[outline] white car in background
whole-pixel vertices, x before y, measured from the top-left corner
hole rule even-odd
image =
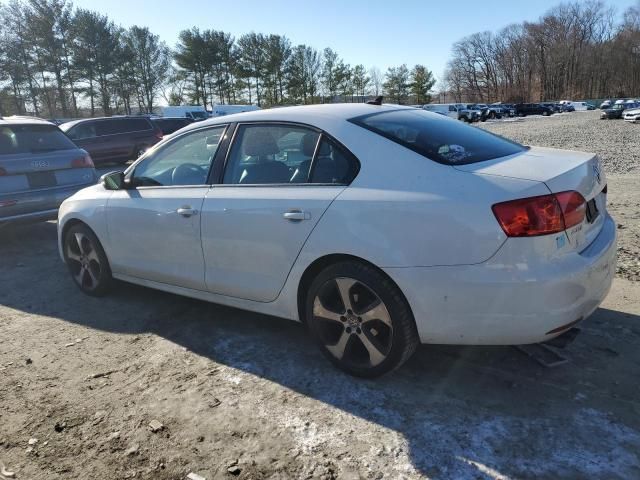
[[[628,122],[635,123],[640,122],[640,108],[634,108],[628,110],[623,113],[623,119]]]
[[[443,116],[408,107],[385,105],[341,104],[272,109],[232,115],[192,124],[152,148],[125,171],[104,175],[101,184],[82,190],[61,205],[58,224],[60,253],[79,289],[90,295],[105,295],[113,278],[187,296],[304,322],[327,358],[350,374],[371,377],[391,371],[406,361],[420,343],[491,345],[525,344],[551,340],[590,315],[604,299],[611,285],[616,263],[616,227],[606,208],[606,180],[597,157],[592,154],[523,146]]]

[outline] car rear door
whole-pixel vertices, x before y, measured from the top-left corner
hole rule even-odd
[[[208,177],[211,164],[226,126],[214,126],[190,131],[178,136],[158,150],[140,160],[128,175],[133,188],[114,191],[108,201],[107,221],[109,236],[108,253],[113,273],[196,290],[205,290],[204,275],[204,262],[201,244],[201,213],[203,200],[209,188]]]
[[[357,161],[349,152],[324,134],[309,127],[291,124],[254,124],[239,125],[230,149],[221,183],[213,186],[206,195],[202,209],[202,246],[205,258],[205,279],[207,289],[213,293],[262,302],[272,301],[278,296],[299,253],[311,232],[331,203],[354,177],[358,170]]]

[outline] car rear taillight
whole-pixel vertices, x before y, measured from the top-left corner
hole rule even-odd
[[[521,199],[504,202],[493,205],[492,209],[497,220],[508,237],[520,237],[546,235],[561,232],[584,221],[586,210],[586,202],[583,196],[575,191],[568,191],[559,193]]]
[[[85,154],[84,156],[79,157],[72,160],[71,165],[72,168],[93,168],[94,164],[89,154]]]
[[[4,176],[8,174],[7,173],[5,169],[1,167],[0,168],[0,176]]]

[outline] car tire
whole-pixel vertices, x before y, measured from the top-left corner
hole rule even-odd
[[[542,115],[544,116],[548,116],[551,114],[547,111],[544,111]]]
[[[354,376],[369,378],[377,377],[395,370],[410,358],[420,342],[411,309],[399,288],[386,276],[374,267],[357,261],[345,261],[328,266],[317,275],[307,291],[305,303],[305,319],[311,333],[324,355],[337,367]]]
[[[84,224],[78,223],[70,227],[65,233],[63,240],[63,256],[73,280],[80,290],[87,295],[99,297],[107,294],[112,285],[113,280],[111,271],[107,257],[98,239],[91,229]]]

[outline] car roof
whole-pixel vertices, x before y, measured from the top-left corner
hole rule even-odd
[[[47,120],[38,117],[28,116],[14,116],[4,117],[0,116],[0,126],[5,125],[18,125],[22,124],[41,125],[50,125],[55,126],[55,124]]]
[[[414,107],[406,106],[385,104],[381,105],[373,105],[361,103],[344,103],[340,104],[325,104],[287,107],[267,109],[239,113],[216,117],[199,122],[192,123],[182,131],[189,129],[195,129],[210,125],[225,124],[233,122],[247,122],[262,121],[269,122],[276,121],[309,124],[314,125],[316,120],[332,121],[345,121],[357,116],[401,109],[416,111]]]

